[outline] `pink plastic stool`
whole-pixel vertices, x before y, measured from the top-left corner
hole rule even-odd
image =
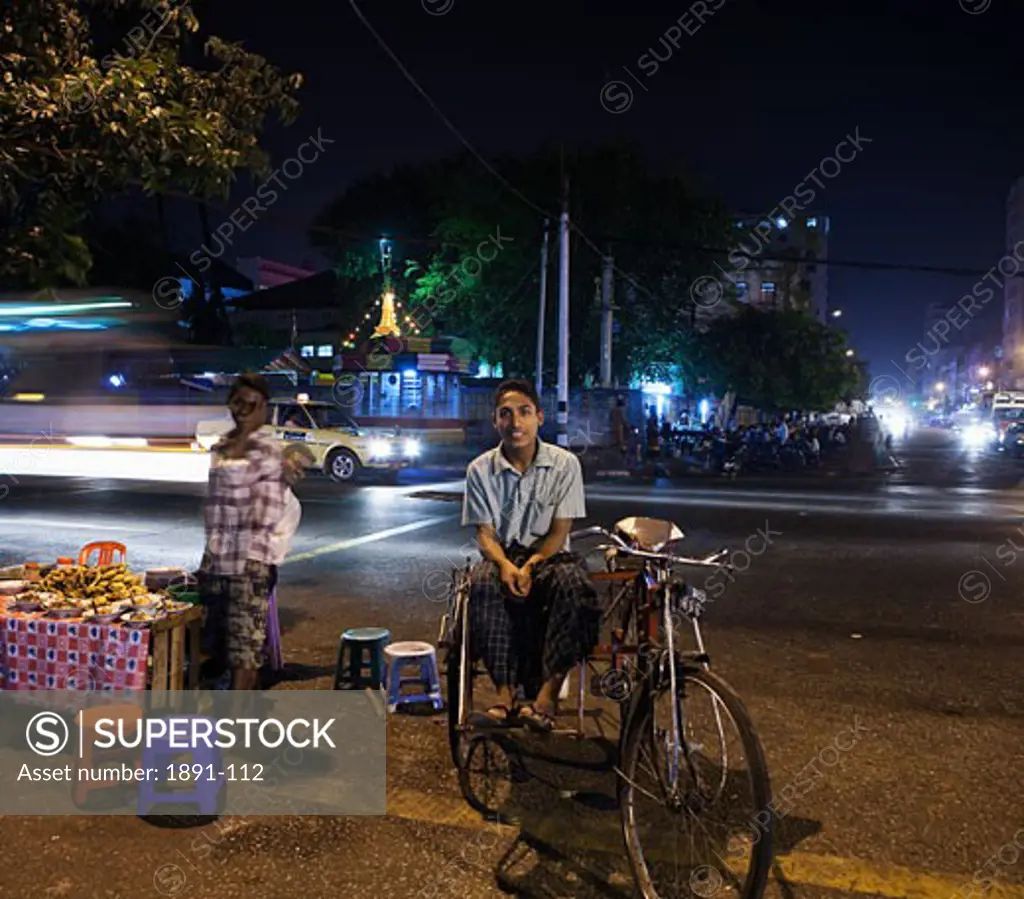
[[[276,588],[270,592],[266,628],[266,641],[264,649],[269,665],[273,671],[281,671],[284,667],[284,663],[277,607]]]

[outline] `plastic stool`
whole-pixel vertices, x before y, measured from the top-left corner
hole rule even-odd
[[[283,653],[281,644],[280,629],[275,588],[270,594],[266,627],[265,653],[271,670],[280,672],[284,667]]]
[[[87,544],[80,550],[78,562],[79,566],[108,566],[127,562],[126,546],[120,542],[112,541],[100,541]],[[96,561],[91,563],[90,558],[95,553]]]
[[[216,746],[209,746],[203,741],[199,741],[197,746],[186,749],[172,747],[170,737],[154,741],[143,749],[142,767],[146,769],[155,768],[158,772],[155,778],[142,780],[138,794],[138,816],[147,815],[152,806],[164,804],[177,805],[186,803],[198,805],[200,815],[214,815],[219,813],[221,791],[225,783],[221,752]],[[189,788],[180,791],[158,792],[156,787],[160,784],[169,782],[168,767],[175,759],[184,754],[192,755],[188,765],[196,764],[204,766],[203,778],[186,781],[179,780],[175,767],[175,782],[192,784]],[[217,725],[214,719],[195,716],[182,716],[185,721],[208,721],[212,729]],[[213,778],[208,777],[212,770]]]
[[[399,642],[388,646],[383,650],[388,659],[387,675],[388,711],[392,713],[401,705],[430,702],[437,712],[443,708],[438,666],[434,647],[429,644],[421,642]],[[402,693],[402,685],[413,683],[419,684],[426,692]],[[418,676],[402,677],[402,668],[418,666]]]
[[[335,672],[334,689],[380,689],[384,680],[384,650],[390,641],[390,633],[387,629],[370,627],[349,629],[342,633]],[[363,674],[368,667],[369,674]]]
[[[80,710],[76,714],[76,723],[83,735],[80,757],[76,764],[76,772],[72,788],[72,798],[75,805],[84,809],[91,793],[124,785],[123,780],[93,780],[83,776],[81,772],[98,770],[110,762],[126,763],[133,768],[137,768],[141,753],[137,748],[118,747],[110,749],[96,749],[95,743],[97,735],[95,729],[99,720],[110,718],[120,722],[126,737],[134,736],[141,725],[144,717],[143,709],[137,705],[125,704],[121,705],[103,705]]]

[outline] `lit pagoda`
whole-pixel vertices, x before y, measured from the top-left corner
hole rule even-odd
[[[395,294],[389,291],[384,294],[382,301],[382,310],[380,322],[373,332],[372,337],[401,337],[395,313]]]

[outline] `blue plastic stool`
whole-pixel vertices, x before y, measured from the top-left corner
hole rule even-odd
[[[145,769],[156,768],[158,773],[155,778],[147,778],[140,783],[138,795],[138,816],[147,815],[151,807],[157,805],[178,805],[187,803],[197,805],[201,815],[214,815],[219,813],[221,791],[225,783],[221,751],[215,746],[207,746],[202,740],[194,747],[186,749],[171,745],[170,737],[166,737],[143,748],[141,767]],[[204,769],[202,777],[185,781],[179,777],[176,759],[184,754],[192,755],[188,765],[202,765]],[[191,784],[189,789],[158,792],[156,786],[171,782],[167,767],[174,763],[174,783]],[[185,721],[208,721],[212,730],[217,723],[214,719],[195,716],[184,716]]]
[[[399,642],[386,647],[384,651],[388,659],[387,676],[388,710],[392,714],[399,706],[416,703],[431,703],[436,711],[442,711],[443,705],[438,666],[434,647],[429,644],[421,642]],[[421,692],[402,693],[402,685],[415,683],[421,686]],[[404,667],[418,666],[418,675],[403,677],[402,672]]]
[[[381,689],[385,676],[384,650],[390,641],[390,633],[387,629],[370,627],[349,629],[342,633],[335,672],[334,689]]]

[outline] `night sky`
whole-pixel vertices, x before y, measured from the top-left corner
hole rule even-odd
[[[640,143],[656,167],[685,166],[736,209],[772,209],[854,128],[872,141],[816,197],[812,210],[832,217],[829,254],[833,259],[977,270],[976,277],[833,267],[830,274],[830,302],[842,308],[852,343],[879,375],[923,338],[925,306],[930,302],[955,303],[1003,254],[1006,194],[1013,180],[1024,174],[1024,55],[1024,5],[1018,0],[913,0],[902,2],[706,0],[709,10],[722,5],[699,27],[688,3],[455,0],[362,3],[364,15],[444,113],[485,156],[531,151],[547,140],[580,146],[622,136]],[[238,243],[239,255],[260,255],[298,264],[309,257],[304,237],[315,211],[354,179],[401,162],[424,160],[456,151],[462,147],[356,17],[348,2],[280,4],[219,0],[203,18],[204,28],[261,54],[282,68],[305,73],[301,119],[289,129],[274,128],[266,144],[280,161],[317,128],[336,143]],[[601,104],[601,88],[613,78],[631,83],[635,100],[626,112],[611,115]],[[665,58],[660,39],[682,15],[687,29],[655,74],[637,61],[653,47]],[[966,340],[998,342],[1001,299],[962,334]],[[623,71],[624,65],[642,82],[645,91]]]

